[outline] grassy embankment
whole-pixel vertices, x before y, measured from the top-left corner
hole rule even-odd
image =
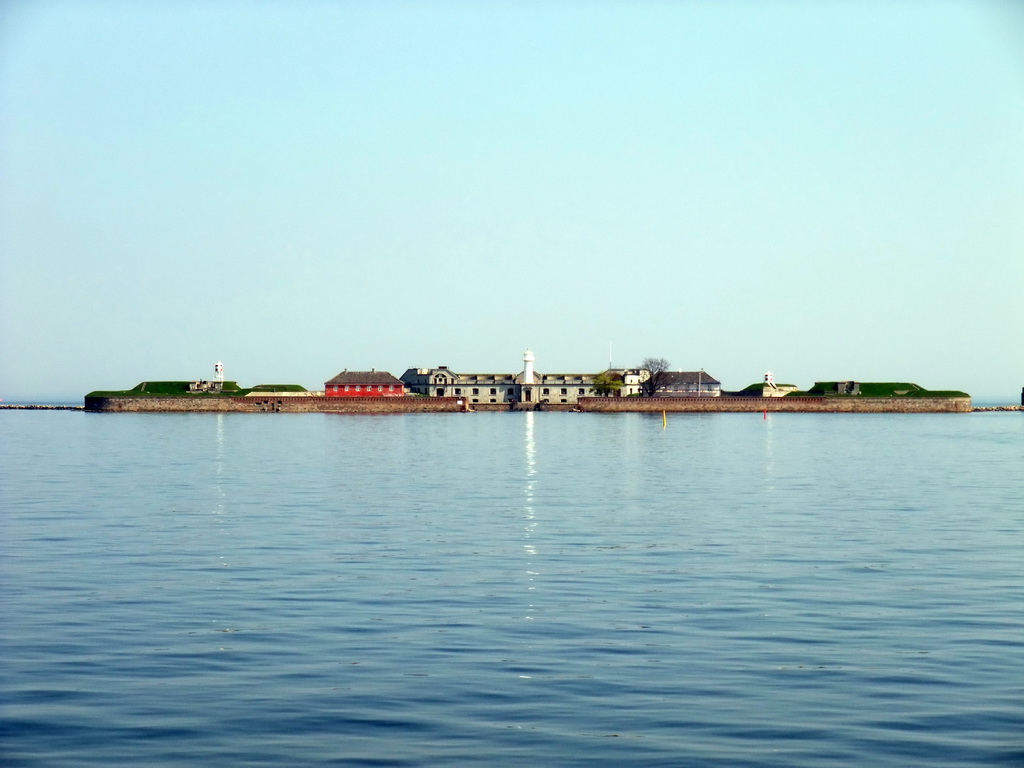
[[[760,397],[765,386],[768,386],[763,382],[759,382],[750,385],[736,392],[737,395],[755,397]],[[780,388],[793,387],[796,385],[786,384],[777,384],[775,385]]]
[[[859,382],[859,394],[845,394],[838,391],[838,382],[815,382],[814,386],[808,391],[797,391],[791,392],[786,396],[837,397],[888,397],[928,398],[945,397],[949,398],[960,397],[970,397],[967,393],[953,390],[927,390],[913,383],[901,382]]]
[[[86,397],[238,397],[247,395],[253,392],[304,392],[309,391],[300,385],[293,384],[269,385],[258,385],[251,388],[241,388],[235,381],[225,381],[221,392],[189,392],[190,381],[156,381],[154,382],[142,382],[130,390],[110,391],[95,391],[88,393]]]

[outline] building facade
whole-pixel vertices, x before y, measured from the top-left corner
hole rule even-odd
[[[665,372],[653,396],[657,397],[672,396],[721,396],[721,382],[702,370],[695,372]]]
[[[409,368],[400,378],[409,394],[433,397],[451,397],[465,399],[467,404],[575,404],[580,398],[597,396],[594,379],[599,374],[587,373],[545,373],[534,370],[535,356],[528,348],[523,354],[523,370],[519,373],[458,373],[445,366],[430,368]],[[703,371],[666,373],[654,396],[721,396],[721,382]],[[640,396],[643,383],[649,379],[650,371],[638,368],[607,369],[604,373],[622,382],[622,386],[614,396],[623,397]]]
[[[406,394],[404,382],[387,372],[368,371],[349,371],[345,370],[325,383],[325,396],[332,397],[400,397]]]
[[[593,374],[579,373],[541,373],[534,370],[535,359],[531,350],[525,350],[523,371],[519,373],[458,373],[446,367],[408,369],[400,378],[411,394],[425,395],[433,397],[449,397],[464,398],[469,405],[484,403],[505,404],[524,403],[543,404],[548,403],[573,404],[581,397],[594,395]]]

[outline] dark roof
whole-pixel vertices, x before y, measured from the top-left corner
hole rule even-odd
[[[705,372],[665,372],[659,382],[659,386],[670,386],[676,384],[720,384],[720,382],[709,374]]]
[[[388,372],[380,371],[347,371],[347,369],[325,383],[328,385],[351,385],[356,384],[363,385],[367,384],[378,385],[382,385],[387,384],[392,385],[397,384],[402,385],[401,381]]]

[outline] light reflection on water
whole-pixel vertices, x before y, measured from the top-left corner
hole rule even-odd
[[[537,524],[534,502],[534,488],[536,481],[536,445],[534,433],[534,425],[536,414],[532,411],[526,411],[523,422],[525,431],[524,442],[525,463],[524,520],[524,549],[526,557],[528,592],[536,588],[531,584],[539,574],[533,570],[533,562],[537,555],[536,548],[532,540]],[[533,606],[531,602],[528,606],[526,619],[532,619]]]
[[[218,514],[224,511],[226,492],[224,485],[224,464],[225,438],[224,434],[225,426],[225,414],[218,412],[215,416],[215,450],[213,459],[215,470],[215,482],[214,486],[215,498],[215,510]]]
[[[0,746],[6,764],[61,766],[128,764],[333,765],[786,765],[1016,765],[1024,763],[1022,574],[1024,421],[1011,414],[898,417],[716,414],[649,416],[514,413],[351,417],[332,415],[156,415],[7,412],[0,414],[3,707]]]

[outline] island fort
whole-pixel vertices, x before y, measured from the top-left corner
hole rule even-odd
[[[971,396],[959,391],[929,391],[913,383],[873,382],[817,382],[809,389],[775,383],[771,374],[739,391],[723,391],[720,381],[704,371],[669,371],[663,360],[647,360],[636,368],[610,368],[598,373],[546,373],[534,369],[535,357],[529,348],[523,355],[523,367],[519,373],[462,373],[442,365],[432,368],[408,368],[399,378],[386,371],[343,371],[325,382],[323,390],[310,391],[299,385],[258,385],[247,389],[223,378],[223,364],[217,363],[213,380],[144,382],[129,390],[92,392],[85,396],[86,411],[387,412],[468,412],[490,410],[539,410],[591,412],[661,411],[740,412],[970,412]]]

